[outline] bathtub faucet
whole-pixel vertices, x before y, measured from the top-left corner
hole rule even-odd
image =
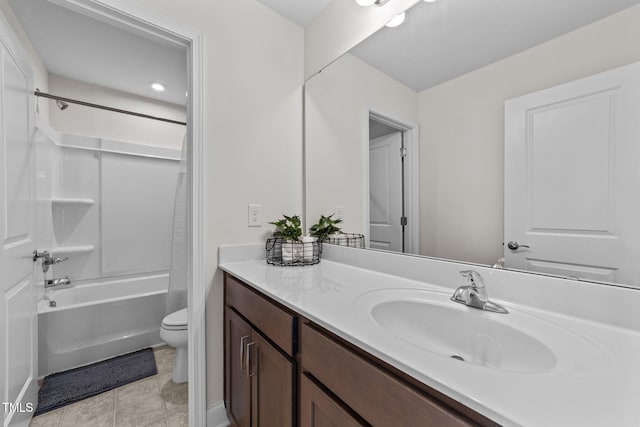
[[[35,262],[38,258],[43,258],[42,265],[42,269],[45,274],[48,271],[51,265],[54,265],[62,262],[68,260],[68,257],[62,258],[56,257],[52,257],[48,251],[39,252],[36,250],[34,250],[33,255],[33,261]]]
[[[68,276],[64,278],[60,278],[56,279],[46,280],[45,281],[44,287],[47,288],[58,286],[67,285],[71,284],[71,281]]]
[[[45,296],[43,299],[44,300],[48,301],[49,308],[50,307],[55,308],[57,305],[56,301],[51,299],[51,298]]]

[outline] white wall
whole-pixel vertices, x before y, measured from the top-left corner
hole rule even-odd
[[[205,214],[207,277],[211,285],[207,302],[207,405],[212,406],[223,399],[223,312],[222,273],[217,270],[217,249],[220,244],[228,244],[264,241],[265,235],[272,227],[247,228],[247,204],[252,203],[262,204],[264,221],[276,220],[282,213],[301,214],[302,144],[303,29],[254,0],[213,1],[207,0],[133,0],[138,4],[201,32],[205,40],[205,77],[204,98],[205,128],[206,210]]]
[[[315,223],[321,214],[327,215],[335,213],[337,206],[344,206],[342,228],[346,232],[369,234],[368,225],[364,223],[364,195],[368,196],[368,176],[365,172],[365,159],[368,164],[368,108],[406,123],[417,123],[417,93],[393,79],[351,55],[347,53],[306,83],[306,134],[305,149],[307,226]]]
[[[360,7],[354,0],[333,0],[326,7],[305,29],[304,59],[305,63],[304,74],[307,79],[378,30],[396,15],[406,10],[421,0],[393,0],[381,6]]]
[[[421,183],[421,251],[426,255],[491,264],[502,255],[503,225],[503,210],[504,102],[511,98],[553,86],[640,60],[640,6],[635,6],[546,43],[420,93],[419,100],[421,139],[420,157]]]
[[[82,135],[159,146],[164,146],[180,148],[186,131],[185,126],[153,120],[72,104],[65,110],[60,110],[53,100],[41,99],[41,103],[49,103],[50,124],[57,132]],[[51,74],[49,74],[49,92],[55,95],[107,106],[180,121],[186,121],[186,111],[185,107],[110,89]]]

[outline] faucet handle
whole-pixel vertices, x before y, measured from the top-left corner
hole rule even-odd
[[[473,270],[465,270],[460,272],[461,275],[466,278],[469,284],[472,288],[477,289],[484,288],[484,282],[482,277],[477,271]]]
[[[69,259],[69,257],[59,258],[61,257],[54,257],[56,258],[49,257],[45,257],[44,261],[42,261],[48,265],[52,265],[60,263],[65,261]]]
[[[468,280],[468,285],[472,290],[474,295],[481,303],[485,303],[488,301],[488,297],[482,276],[478,272],[474,270],[464,270],[459,273]]]

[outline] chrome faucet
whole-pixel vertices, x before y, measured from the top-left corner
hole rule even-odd
[[[44,287],[47,288],[58,286],[67,285],[71,284],[71,281],[68,276],[64,278],[60,278],[56,279],[46,280],[45,281]]]
[[[42,265],[42,269],[45,274],[48,271],[51,265],[54,265],[64,261],[68,260],[68,257],[62,258],[56,257],[52,257],[48,251],[39,252],[35,249],[33,253],[33,259],[34,263],[38,258],[43,258]]]
[[[487,292],[481,275],[477,272],[473,270],[466,270],[464,271],[460,271],[460,274],[467,279],[468,285],[464,285],[457,288],[450,300],[472,307],[493,312],[506,314],[508,312],[505,308],[489,300]]]
[[[57,305],[56,301],[51,299],[51,298],[46,296],[42,299],[48,301],[49,308],[50,307],[56,307]]]
[[[497,260],[492,266],[492,268],[503,269],[505,268],[505,263],[506,261],[504,257],[502,257],[498,259]]]

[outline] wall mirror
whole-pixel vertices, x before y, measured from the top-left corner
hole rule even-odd
[[[640,287],[640,177],[635,166],[640,162],[640,14],[640,0],[582,0],[518,2],[507,0],[441,0],[420,2],[406,12],[404,24],[394,28],[383,28],[305,82],[305,162],[306,224],[313,224],[322,215],[335,214],[343,218],[343,231],[366,234],[366,247],[574,278],[589,281]]]

